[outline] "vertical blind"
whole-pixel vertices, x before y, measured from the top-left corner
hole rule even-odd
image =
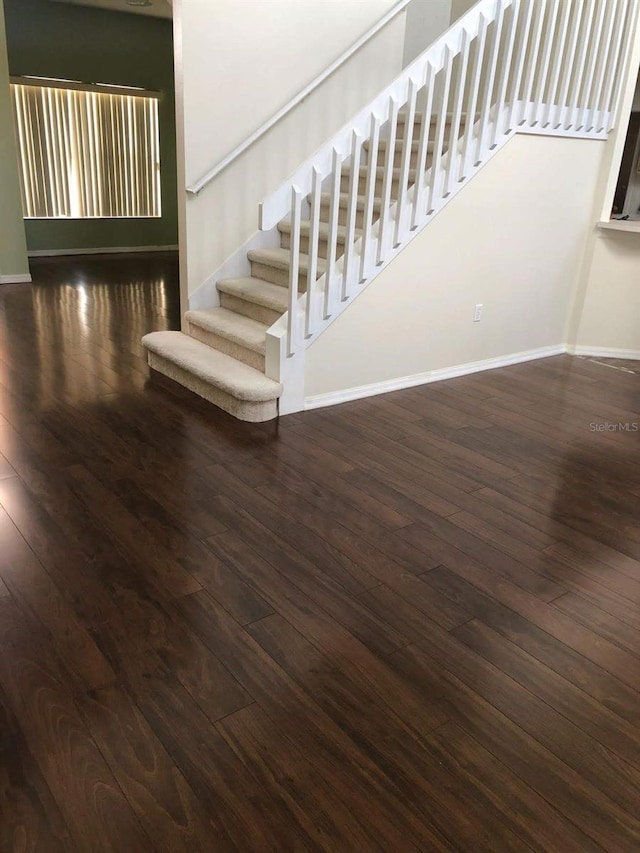
[[[158,97],[107,93],[91,90],[12,83],[11,88],[19,157],[24,218],[67,218],[160,217],[161,211]]]

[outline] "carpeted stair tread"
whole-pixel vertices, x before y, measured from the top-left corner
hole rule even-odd
[[[394,181],[400,180],[402,173],[402,167],[395,167],[392,171],[392,177]],[[385,166],[384,165],[376,167],[376,176],[378,180],[384,178],[385,170]],[[360,178],[366,178],[370,168],[366,166],[360,166],[359,170]],[[417,172],[416,168],[409,168],[408,173],[409,180],[413,182]],[[344,168],[342,174],[347,175],[351,175],[351,167],[348,163]]]
[[[253,277],[245,277],[241,278],[232,278],[219,280],[216,284],[218,290],[229,295],[255,304],[283,314],[288,310],[288,291],[281,286]]]
[[[398,116],[397,125],[405,125],[408,117],[407,111],[403,110],[399,112]],[[449,124],[453,121],[454,113],[447,113],[445,121]],[[420,124],[422,119],[422,115],[416,112],[414,122],[416,124]],[[467,113],[462,111],[460,120],[462,124],[466,123],[467,117]],[[433,124],[437,122],[438,116],[435,112],[431,117],[431,123]],[[475,120],[477,122],[480,118],[480,113],[476,113]]]
[[[395,144],[395,150],[398,152],[403,150],[404,146],[404,138],[396,139]],[[414,153],[418,153],[420,144],[419,140],[413,140],[411,146],[411,151]],[[380,140],[378,147],[380,151],[385,151],[388,147],[388,140]],[[427,149],[427,153],[433,153],[435,143],[432,139],[428,141]],[[363,145],[367,149],[370,147],[368,139]]]
[[[238,400],[256,402],[270,401],[280,398],[283,389],[281,384],[270,379],[257,370],[232,357],[223,354],[181,332],[173,331],[147,333],[142,342],[147,349],[201,380],[217,388]]]
[[[325,222],[319,222],[319,240],[328,240],[329,236],[329,224]],[[311,220],[302,220],[300,226],[301,237],[310,237],[311,225]],[[342,244],[346,242],[347,227],[343,225],[338,225],[337,230],[337,243]],[[287,220],[282,220],[277,226],[280,233],[291,234],[291,222]],[[356,234],[360,233],[360,229],[356,229]]]
[[[218,308],[188,311],[184,317],[188,322],[206,331],[258,353],[265,355],[265,337],[268,326],[224,308]]]
[[[339,207],[344,208],[348,207],[349,197],[349,193],[340,193],[339,200]],[[321,206],[329,206],[331,202],[331,192],[323,192],[321,195]],[[365,209],[366,201],[366,195],[359,195],[357,198],[357,209],[361,211]],[[382,206],[382,198],[376,196],[374,199],[374,211],[379,212]]]
[[[247,254],[249,261],[282,270],[289,270],[291,259],[291,253],[289,249],[281,248],[274,248],[272,249],[258,249],[250,250]],[[299,258],[299,269],[300,273],[304,273],[308,272],[309,258],[307,254],[300,253]],[[326,260],[319,256],[317,263],[317,271],[318,277],[324,274],[326,266]]]

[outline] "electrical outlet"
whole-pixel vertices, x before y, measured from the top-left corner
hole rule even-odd
[[[474,322],[480,322],[480,321],[482,317],[483,308],[483,304],[476,304],[474,312],[473,321]]]

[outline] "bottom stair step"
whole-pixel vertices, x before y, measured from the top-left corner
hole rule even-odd
[[[265,343],[268,326],[240,314],[221,307],[207,310],[191,310],[186,313],[187,331],[190,336],[214,349],[241,361],[264,373],[265,363]]]
[[[231,357],[223,354],[181,332],[165,331],[147,334],[142,341],[148,352],[148,362],[150,367],[182,385],[208,401],[241,420],[256,422],[271,420],[278,415],[278,401],[283,389],[281,384],[270,379],[262,373]]]

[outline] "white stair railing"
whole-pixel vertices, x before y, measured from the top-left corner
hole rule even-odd
[[[612,129],[628,54],[637,22],[638,0],[481,0],[405,70],[398,78],[261,204],[260,229],[269,230],[288,217],[291,221],[291,262],[289,312],[269,331],[267,369],[283,378],[282,361],[303,350],[325,327],[515,132],[602,138]],[[325,275],[316,279],[321,213],[320,192],[329,193],[328,244]],[[300,222],[310,218],[307,292],[299,295]],[[343,255],[337,259],[338,222],[341,208],[345,226]],[[280,365],[274,366],[275,341],[279,341]],[[386,147],[378,152],[378,140],[386,140]],[[355,228],[359,210],[362,216],[360,229]],[[411,170],[412,155],[416,150],[415,171]]]

